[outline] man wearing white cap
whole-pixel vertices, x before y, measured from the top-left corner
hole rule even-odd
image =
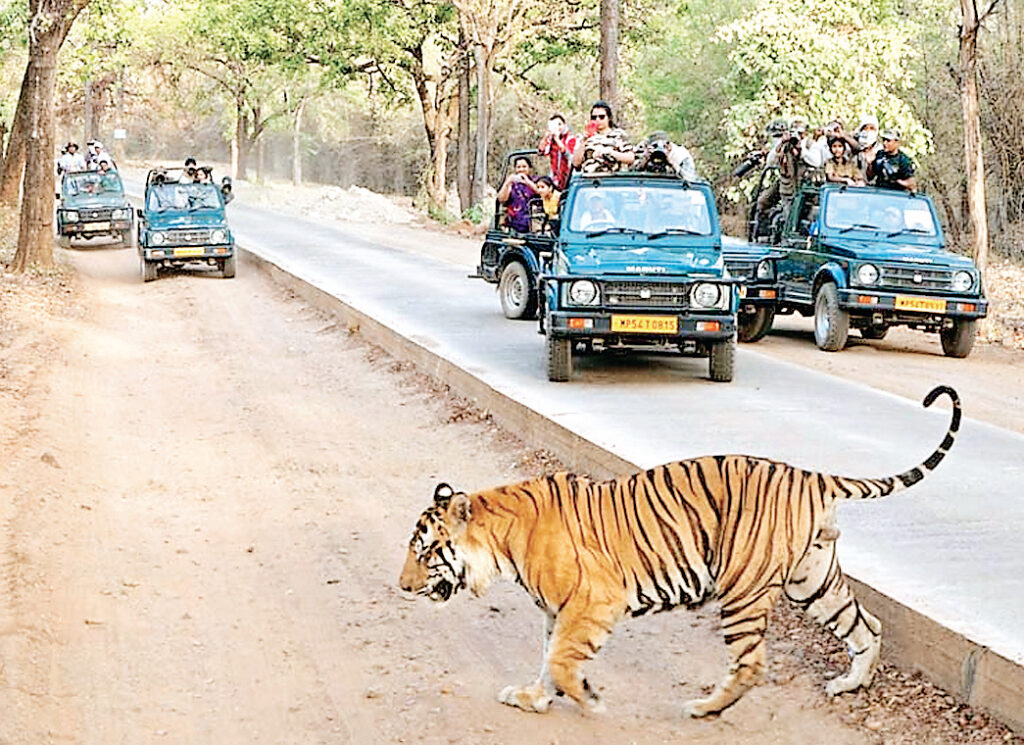
[[[864,181],[868,179],[868,170],[881,149],[881,145],[878,139],[879,127],[878,119],[873,114],[862,117],[856,132],[857,139],[860,149],[855,158],[856,165],[861,171]]]

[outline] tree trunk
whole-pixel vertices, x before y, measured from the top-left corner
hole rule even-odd
[[[977,37],[980,27],[980,21],[975,3],[971,0],[960,0],[963,16],[959,44],[960,88],[964,128],[965,157],[969,219],[972,237],[972,253],[976,264],[984,279],[987,268],[989,247],[985,195],[985,188],[977,75]]]
[[[30,41],[30,58],[33,62],[32,68],[35,79],[29,106],[26,133],[26,153],[21,214],[18,244],[12,267],[14,272],[22,272],[31,267],[49,268],[53,266],[54,227],[53,222],[54,169],[53,157],[55,134],[54,109],[54,93],[56,77],[56,58],[60,43],[55,44],[51,34],[39,33],[35,40]]]
[[[474,48],[477,78],[477,120],[475,162],[473,172],[473,179],[474,189],[478,191],[481,196],[486,188],[488,175],[488,150],[491,114],[491,68],[492,60],[488,50],[478,43]]]
[[[292,144],[292,183],[297,186],[302,183],[302,160],[301,133],[302,117],[306,102],[303,98],[299,103],[296,109],[293,121]]]
[[[471,90],[470,67],[470,58],[464,33],[460,28],[460,40],[459,45],[464,53],[460,56],[458,90],[458,132],[456,174],[456,182],[460,200],[460,208],[464,212],[475,204],[481,197],[474,190],[472,140],[470,118],[470,94]]]
[[[84,132],[83,145],[94,139],[98,139],[97,130],[95,93],[92,79],[86,81],[84,88]]]
[[[619,0],[601,0],[600,76],[599,87],[601,99],[608,103],[618,115],[618,72]]]
[[[247,122],[247,116],[244,101],[236,101],[236,124],[231,146],[231,164],[232,178],[236,180],[240,179],[245,180],[247,172],[249,149]]]
[[[31,58],[27,64],[14,117],[7,149],[0,174],[0,203],[12,207],[16,206],[20,197],[25,161],[24,135],[27,130],[27,110],[37,78]]]

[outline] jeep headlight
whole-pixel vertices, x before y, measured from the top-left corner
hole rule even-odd
[[[952,289],[956,292],[967,292],[974,286],[974,278],[972,274],[965,270],[955,271],[952,277]]]
[[[225,230],[220,229],[216,229],[211,232],[210,239],[212,243],[225,243],[227,240],[227,234]]]
[[[719,285],[710,283],[698,283],[693,288],[691,292],[691,300],[694,305],[704,308],[712,308],[718,305],[722,296],[722,289]]]
[[[863,285],[871,285],[876,283],[879,278],[879,270],[874,264],[866,263],[859,266],[856,271],[856,276],[858,284]]]
[[[79,219],[79,215],[77,211],[65,211],[63,214],[65,222],[77,222]]]
[[[150,243],[157,246],[162,245],[165,243],[166,238],[164,234],[160,232],[155,232],[150,235]]]
[[[124,220],[130,218],[130,211],[126,209],[116,209],[112,211],[112,220]]]
[[[572,304],[579,305],[592,305],[597,303],[598,299],[598,289],[594,282],[587,280],[578,280],[571,283],[569,290],[569,299]]]
[[[770,260],[766,259],[759,262],[756,267],[755,275],[757,280],[774,280],[775,276],[775,270],[774,263]]]

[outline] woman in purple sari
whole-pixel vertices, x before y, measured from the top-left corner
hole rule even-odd
[[[531,175],[532,165],[527,157],[517,157],[513,163],[514,172],[507,177],[497,194],[499,200],[505,204],[506,210],[506,225],[517,232],[529,232],[530,226],[530,213],[529,202],[537,193]]]

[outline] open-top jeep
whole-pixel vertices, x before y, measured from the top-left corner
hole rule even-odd
[[[514,231],[506,225],[504,206],[496,199],[494,216],[485,237],[476,274],[470,275],[496,285],[503,312],[509,319],[533,319],[538,310],[538,282],[544,258],[552,252],[561,220],[547,218],[538,197],[530,202],[530,229],[527,233]],[[728,238],[723,238],[723,258],[731,276],[743,282],[738,319],[738,340],[744,342],[758,342],[771,327],[777,293],[772,261],[762,261],[773,253],[763,246]],[[536,151],[523,149],[508,152],[498,183],[503,184],[516,159],[536,157]],[[564,194],[559,204],[560,210],[567,200]]]
[[[571,377],[575,355],[603,350],[636,350],[648,352],[669,352],[708,357],[711,380],[720,381],[733,379],[738,286],[725,267],[715,198],[708,183],[684,181],[674,175],[626,172],[610,174],[574,175],[564,196],[560,230],[541,278],[542,298],[541,331],[546,338],[548,380],[565,381]]]
[[[182,267],[192,264],[203,264],[218,267],[226,278],[235,277],[236,261],[234,240],[227,223],[225,207],[232,197],[230,180],[225,178],[219,189],[208,177],[209,168],[198,169],[207,173],[207,181],[198,181],[183,168],[161,168],[150,170],[147,175],[143,208],[139,209],[138,248],[143,281],[156,279],[159,267]]]
[[[62,175],[57,212],[57,225],[58,239],[61,246],[68,247],[72,238],[83,238],[110,237],[118,240],[125,246],[130,245],[134,235],[132,220],[133,211],[126,197],[120,176],[115,171],[74,171]]]
[[[780,288],[776,312],[782,314],[797,312],[814,318],[814,337],[819,349],[836,352],[845,346],[851,326],[865,339],[882,339],[890,327],[903,326],[939,334],[944,355],[965,358],[973,347],[977,320],[988,313],[980,276],[971,259],[946,250],[943,232],[931,199],[919,193],[835,184],[804,184],[798,191],[778,239],[780,256],[776,266]]]

